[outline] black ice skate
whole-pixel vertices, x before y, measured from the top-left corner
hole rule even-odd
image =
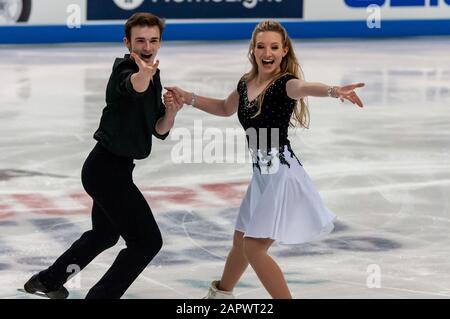
[[[25,283],[24,288],[25,292],[42,296],[46,296],[51,299],[65,299],[69,296],[69,292],[63,285],[58,288],[53,290],[48,289],[39,279],[37,274],[35,274]]]

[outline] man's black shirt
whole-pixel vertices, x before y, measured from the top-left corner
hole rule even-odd
[[[131,75],[138,72],[139,68],[127,53],[124,58],[117,58],[114,63],[113,70],[108,83],[106,91],[106,106],[103,110],[99,128],[94,134],[94,138],[100,142],[103,146],[111,152],[117,155],[137,159],[142,159],[147,157],[151,154],[152,140],[152,135],[160,139],[164,139],[168,136],[169,132],[163,135],[158,134],[155,129],[156,122],[165,114],[165,107],[161,99],[162,86],[160,80],[159,68],[146,91],[141,93],[135,91],[131,82]]]

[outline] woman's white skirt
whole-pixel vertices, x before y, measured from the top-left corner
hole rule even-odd
[[[327,208],[323,202],[312,181],[288,145],[284,147],[283,155],[279,154],[276,149],[272,149],[272,155],[263,157],[259,151],[256,163],[253,168],[254,172],[245,196],[240,207],[235,229],[244,233],[244,237],[263,238],[270,238],[281,244],[298,244],[311,241],[331,232],[334,228],[334,222],[336,215]]]

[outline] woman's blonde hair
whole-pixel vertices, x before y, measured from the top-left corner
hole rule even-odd
[[[249,46],[248,57],[251,63],[252,67],[248,73],[244,74],[243,79],[247,82],[255,78],[258,74],[258,67],[254,55],[254,51],[256,44],[256,37],[259,33],[264,32],[271,31],[279,33],[281,35],[283,48],[288,48],[287,54],[283,58],[280,66],[281,70],[278,76],[273,79],[267,86],[265,90],[259,95],[257,100],[258,108],[258,112],[254,115],[256,116],[261,113],[261,108],[266,90],[272,83],[285,74],[290,74],[300,79],[303,79],[303,73],[299,64],[293,48],[292,43],[284,27],[279,22],[271,20],[267,20],[260,23],[256,26],[253,32],[251,41]],[[309,128],[310,117],[307,103],[303,97],[294,109],[293,115],[290,122],[290,127],[301,126],[299,127]]]

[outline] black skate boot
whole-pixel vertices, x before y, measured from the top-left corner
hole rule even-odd
[[[63,286],[51,290],[44,285],[40,280],[38,276],[38,274],[35,274],[26,282],[24,286],[24,290],[28,293],[41,295],[42,294],[46,296],[51,299],[66,299],[69,295],[69,293],[67,289]]]

